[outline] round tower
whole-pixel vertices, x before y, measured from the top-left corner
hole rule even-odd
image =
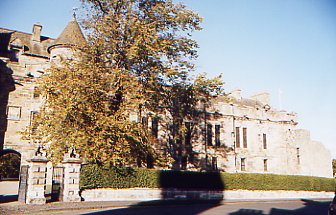
[[[68,23],[68,24],[60,35],[55,41],[54,44],[49,47],[48,48],[48,53],[50,53],[50,61],[56,63],[56,64],[61,62],[65,60],[74,60],[78,58],[78,47],[81,46],[85,45],[86,41],[84,36],[76,19],[75,13],[72,20],[72,21]]]

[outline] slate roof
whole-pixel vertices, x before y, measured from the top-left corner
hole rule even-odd
[[[86,44],[86,40],[76,19],[75,18],[70,22],[68,24],[58,38],[54,41],[53,46],[60,45],[75,45],[80,46]]]
[[[234,103],[241,106],[254,107],[262,107],[263,105],[262,103],[258,101],[253,99],[243,98],[240,100],[236,100],[236,99],[232,102]]]
[[[77,46],[83,45],[87,42],[84,36],[76,19],[75,18],[70,22],[68,24],[60,35],[56,40],[45,36],[41,36],[40,39],[41,42],[32,41],[31,36],[32,38],[32,33],[25,33],[20,31],[12,30],[4,28],[0,28],[0,50],[8,50],[8,41],[11,46],[20,48],[24,48],[25,53],[35,55],[43,56],[48,57],[49,55],[49,49],[51,46],[62,45],[79,45]]]
[[[6,36],[7,38],[10,33],[9,44],[18,47],[22,48],[21,47],[25,48],[25,53],[27,53],[35,55],[45,56],[49,56],[48,51],[47,53],[47,48],[54,43],[54,39],[45,36],[41,36],[41,42],[35,42],[31,40],[32,34],[30,33],[26,33],[14,30],[12,30],[4,28],[0,28],[0,33],[2,36],[4,40],[3,40],[0,45],[3,46],[7,45],[6,44],[5,39]],[[2,48],[0,49],[5,49],[8,47],[0,47]]]
[[[254,99],[245,98],[237,99],[231,96],[225,97],[226,96],[221,96],[216,99],[219,102],[232,103],[239,106],[252,107],[262,107],[265,105],[260,102]]]

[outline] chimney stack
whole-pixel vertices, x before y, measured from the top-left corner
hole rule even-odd
[[[38,21],[35,25],[34,23],[32,34],[32,41],[39,42],[41,42],[41,36],[42,26]]]
[[[241,90],[239,89],[235,89],[230,93],[231,95],[231,96],[238,100],[241,100],[242,98],[241,94]]]
[[[262,92],[255,94],[252,96],[250,97],[253,99],[260,102],[264,105],[266,105],[266,104],[270,105],[270,96],[268,92],[264,91],[265,92]]]

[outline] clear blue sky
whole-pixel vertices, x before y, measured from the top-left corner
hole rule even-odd
[[[313,140],[322,141],[332,152],[336,159],[336,86],[335,82],[336,78],[336,1],[331,0],[175,0],[182,2],[199,13],[204,19],[203,25],[204,30],[193,34],[200,45],[198,65],[197,70],[201,72],[207,72],[211,77],[223,73],[227,93],[236,88],[241,88],[244,97],[248,97],[254,93],[261,91],[267,91],[271,92],[272,105],[277,109],[281,108],[299,114],[299,127],[309,129]],[[71,18],[72,8],[81,6],[77,0],[0,0],[0,27],[8,28],[31,33],[33,23],[40,21],[43,26],[42,34],[56,39]],[[279,100],[279,91],[283,92]]]

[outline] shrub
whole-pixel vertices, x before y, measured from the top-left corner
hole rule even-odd
[[[231,190],[235,189],[254,190],[292,190],[315,191],[335,191],[335,183],[334,179],[317,177],[285,175],[248,173],[230,173],[208,172],[178,171],[157,170],[134,168],[128,168],[122,169],[114,167],[106,168],[95,165],[85,165],[81,171],[81,189],[106,188],[133,188],[137,187],[148,188],[176,189],[191,190]]]

